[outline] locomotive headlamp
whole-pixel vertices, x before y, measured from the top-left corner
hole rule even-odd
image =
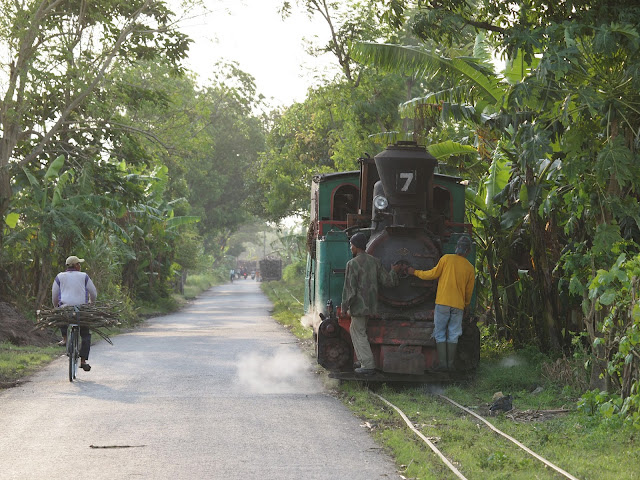
[[[374,198],[373,203],[374,207],[378,210],[383,210],[387,208],[388,206],[388,201],[386,197],[379,195]]]

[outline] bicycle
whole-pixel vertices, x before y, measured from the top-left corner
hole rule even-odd
[[[76,377],[78,366],[78,360],[80,357],[80,328],[78,324],[72,323],[68,325],[67,336],[67,355],[69,358],[69,381],[72,382]],[[74,319],[77,318],[78,308],[74,306],[74,311],[72,315]]]

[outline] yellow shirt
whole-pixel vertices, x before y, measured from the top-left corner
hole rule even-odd
[[[447,254],[441,257],[437,265],[432,269],[427,271],[421,270],[415,270],[414,275],[424,280],[430,280],[439,279],[435,303],[441,305],[462,309],[470,304],[474,286],[475,274],[474,268],[466,258],[460,255],[454,254]]]

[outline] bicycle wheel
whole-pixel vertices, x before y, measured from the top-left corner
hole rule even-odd
[[[72,382],[76,377],[78,357],[79,357],[79,331],[75,328],[71,328],[68,337],[68,342],[69,348],[68,352],[69,358],[69,381]]]
[[[75,379],[77,375],[78,365],[80,357],[80,335],[78,327],[77,326],[75,330],[74,345],[74,364],[73,373],[74,379]]]

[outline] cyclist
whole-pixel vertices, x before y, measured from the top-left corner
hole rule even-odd
[[[81,264],[85,261],[75,256],[69,256],[66,260],[66,271],[59,273],[55,278],[52,287],[52,301],[55,308],[66,306],[72,306],[95,302],[97,297],[97,292],[96,288],[88,274],[81,272]],[[89,328],[80,326],[80,336],[82,340],[80,352],[81,362],[80,367],[86,371],[90,371],[91,367],[87,362],[89,355],[91,340],[91,334]],[[65,346],[67,339],[67,326],[62,326],[61,331],[63,339],[58,345]]]

